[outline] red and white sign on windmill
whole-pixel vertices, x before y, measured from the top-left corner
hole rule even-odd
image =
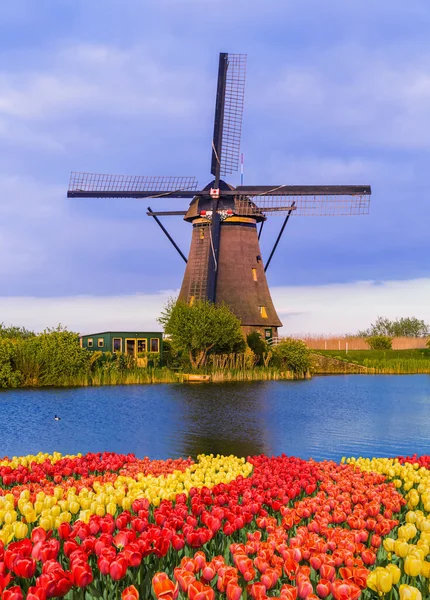
[[[218,199],[220,196],[220,190],[219,188],[213,189],[215,188],[211,188],[210,193],[211,198],[214,199]]]

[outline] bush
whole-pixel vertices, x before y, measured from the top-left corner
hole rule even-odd
[[[309,371],[311,364],[311,352],[304,342],[291,338],[285,338],[283,341],[273,348],[274,356],[274,361],[281,367],[296,373],[304,374]]]
[[[388,336],[380,335],[375,335],[367,338],[366,342],[372,350],[388,350],[392,349],[392,338]]]
[[[248,346],[258,358],[258,363],[259,365],[263,364],[264,360],[264,356],[270,351],[270,348],[266,342],[261,338],[260,334],[256,331],[252,331],[252,332],[248,334],[246,341]]]
[[[4,339],[0,339],[0,388],[14,388],[20,386],[22,379],[22,375],[16,368],[16,344],[6,338]]]
[[[24,379],[24,385],[59,386],[72,384],[76,379],[88,375],[90,368],[90,352],[80,347],[78,334],[66,330],[60,326],[55,329],[47,329],[41,334],[18,342],[17,347],[16,363],[18,370],[22,372]]]

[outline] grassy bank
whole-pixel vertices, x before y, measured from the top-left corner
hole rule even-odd
[[[430,374],[430,349],[410,349],[408,350],[360,350],[345,352],[341,352],[333,350],[321,350],[316,352],[316,354],[332,358],[343,363],[348,363],[353,370],[353,365],[359,365],[367,368],[367,373],[382,374]]]
[[[140,384],[171,383],[180,383],[187,382],[187,374],[191,372],[195,374],[201,374],[210,375],[210,382],[257,381],[304,379],[303,376],[296,375],[289,371],[281,371],[280,369],[272,368],[257,367],[253,369],[222,369],[206,370],[208,369],[189,371],[187,373],[180,371],[175,371],[164,367],[162,368],[136,368],[130,369],[122,373],[99,370],[89,376],[84,380],[78,380],[69,385],[86,386],[117,385]]]
[[[36,381],[24,384],[18,387],[80,387],[125,385],[180,383],[188,383],[188,373],[209,375],[209,381],[217,383],[226,382],[265,381],[303,379],[307,377],[278,369],[272,368],[257,367],[253,369],[221,369],[210,371],[206,369],[185,372],[172,370],[166,367],[158,368],[136,368],[121,371],[98,369],[91,373],[59,378],[56,383],[49,386],[42,386]]]

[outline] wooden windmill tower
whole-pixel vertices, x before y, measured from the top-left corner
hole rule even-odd
[[[204,298],[217,303],[226,302],[240,319],[245,333],[254,329],[260,331],[267,338],[275,336],[281,323],[273,304],[265,274],[290,215],[316,216],[359,215],[368,213],[371,188],[363,185],[324,186],[254,185],[233,187],[220,178],[238,170],[246,70],[246,55],[220,53],[212,150],[211,173],[215,178],[200,191],[194,177],[157,177],[105,175],[86,173],[72,173],[67,197],[136,198],[153,198],[160,201],[166,198],[192,199],[187,211],[153,211],[148,207],[148,215],[154,218],[186,263],[186,267],[179,298],[190,303]],[[181,216],[193,226],[190,250],[187,259],[159,219],[160,216]],[[259,241],[265,219],[274,215],[284,215],[283,223],[268,260],[265,266],[261,256]]]

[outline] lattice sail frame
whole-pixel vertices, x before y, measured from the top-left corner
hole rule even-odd
[[[235,210],[238,214],[246,216],[273,214],[280,215],[287,214],[292,210],[292,215],[303,216],[341,216],[364,215],[369,214],[370,202],[370,195],[366,194],[353,196],[351,195],[329,195],[325,196],[319,195],[312,196],[306,195],[253,196],[235,196]]]
[[[120,175],[87,173],[73,172],[72,171],[69,184],[69,192],[126,192],[157,191],[161,192],[182,191],[193,191],[197,190],[198,184],[195,177],[146,176]]]
[[[239,166],[239,162],[244,102],[247,54],[228,54],[228,65],[226,77],[226,88],[224,108],[224,113],[222,143],[220,161],[220,171],[221,175],[228,175],[238,170]]]

